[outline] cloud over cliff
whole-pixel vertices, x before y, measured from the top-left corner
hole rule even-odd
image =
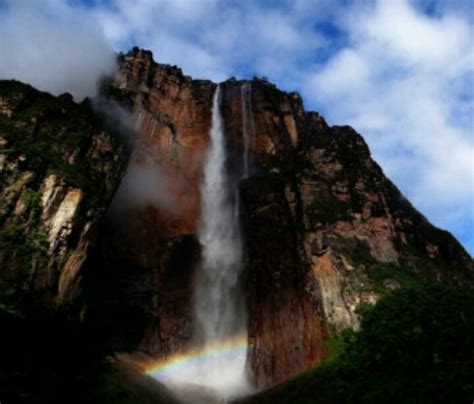
[[[5,3],[0,2],[0,79],[17,79],[30,84],[40,89],[57,95],[64,92],[71,92],[78,101],[87,96],[95,96],[97,89],[97,84],[102,76],[113,71],[114,65],[113,49],[109,44],[92,14],[79,7],[70,6],[65,2],[54,0],[48,0],[40,2],[20,0],[9,0]]]

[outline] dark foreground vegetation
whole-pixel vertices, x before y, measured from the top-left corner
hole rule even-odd
[[[71,320],[66,312],[39,311],[19,310],[1,295],[0,304],[0,328],[2,336],[0,347],[0,400],[1,404],[20,403],[92,403],[103,404],[107,403],[128,404],[136,403],[145,404],[171,404],[176,402],[165,387],[159,383],[139,373],[113,365],[109,360],[111,354],[104,343],[104,339],[100,338],[100,330],[92,329]]]
[[[451,403],[473,402],[474,394],[474,295],[473,290],[426,284],[391,291],[374,306],[365,305],[359,308],[362,320],[360,331],[347,330],[331,340],[332,357],[329,361],[273,389],[243,401],[249,403]],[[3,302],[0,306],[0,319],[3,341],[0,347],[0,396],[2,403],[19,402],[47,403],[58,402],[127,403],[160,403],[173,402],[164,388],[136,375],[129,375],[112,368],[105,359],[108,352],[97,340],[94,331],[74,326],[65,315],[46,313],[25,316],[16,312]]]
[[[423,284],[396,290],[383,297],[375,306],[364,305],[358,309],[362,318],[360,331],[347,330],[332,340],[332,358],[327,362],[284,384],[245,401],[249,403],[439,403],[466,403],[474,401],[474,292],[470,289],[450,288],[439,285]]]

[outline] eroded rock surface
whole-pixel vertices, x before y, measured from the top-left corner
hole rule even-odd
[[[68,94],[55,98],[16,81],[0,81],[0,219],[0,283],[3,296],[21,293],[37,297],[47,306],[73,302],[79,292],[82,274],[90,246],[97,236],[97,225],[107,208],[123,173],[126,161],[126,154],[117,134],[112,133],[92,110],[87,101],[80,105],[74,103]]]

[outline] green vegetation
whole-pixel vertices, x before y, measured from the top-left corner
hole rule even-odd
[[[307,154],[301,153],[299,153],[292,162],[294,165],[294,171],[297,173],[303,173],[310,176],[313,175],[314,171],[314,167],[312,162],[310,158]]]
[[[131,404],[140,402],[141,398],[145,402],[141,396],[134,391],[130,385],[130,382],[121,378],[119,374],[112,372],[108,373],[104,373],[97,376],[95,383],[88,399],[89,402],[105,403],[112,402],[119,404]]]
[[[11,299],[6,301],[4,292],[0,296],[0,323],[4,331],[0,351],[0,395],[5,402],[12,403],[91,403],[104,404],[108,403],[127,404],[171,404],[175,402],[170,396],[167,389],[137,372],[123,372],[112,365],[107,358],[111,353],[97,338],[97,328],[91,329],[77,323],[64,308],[47,309],[36,307],[34,313],[30,311],[21,315],[10,307]]]
[[[83,172],[76,166],[72,166],[64,159],[66,152],[65,147],[68,142],[79,141],[79,139],[74,139],[76,134],[72,133],[60,138],[66,142],[60,145],[52,139],[58,133],[48,124],[48,128],[46,133],[33,133],[35,130],[32,126],[24,122],[20,123],[15,119],[10,120],[0,115],[0,136],[7,140],[7,149],[2,151],[10,157],[15,158],[23,156],[25,161],[24,165],[29,169],[41,173],[49,170],[65,177],[71,185],[78,186],[83,186],[85,181],[83,177],[77,174]],[[65,129],[56,128],[57,131]]]
[[[21,317],[21,313],[19,313],[17,308],[15,295],[13,289],[2,290],[2,292],[0,295],[0,317],[3,315],[16,316]]]
[[[4,190],[0,198],[0,285],[3,290],[11,290],[17,294],[18,300],[28,300],[28,304],[35,306],[32,297],[36,292],[39,297],[50,293],[48,282],[44,282],[47,276],[52,283],[58,274],[55,267],[56,261],[50,261],[49,246],[45,227],[41,217],[40,188],[47,176],[55,174],[56,178],[55,185],[63,189],[58,193],[52,193],[59,199],[68,188],[79,188],[82,192],[82,200],[67,242],[72,246],[77,241],[78,231],[87,215],[105,209],[112,195],[111,187],[115,182],[112,176],[119,175],[118,165],[123,161],[117,161],[120,139],[117,133],[110,130],[103,117],[94,112],[90,101],[86,100],[79,104],[75,103],[71,95],[66,94],[56,97],[39,91],[28,85],[12,80],[0,80],[0,95],[3,107],[0,116],[0,153],[4,158],[4,169],[2,183]],[[69,251],[65,251],[64,257],[68,257]],[[23,293],[27,288],[29,293]]]
[[[306,213],[313,228],[319,223],[326,224],[330,224],[339,221],[351,220],[350,212],[350,204],[347,202],[339,200],[335,198],[330,198],[326,199],[322,199],[314,201],[306,207]]]
[[[8,262],[12,264],[9,270],[15,281],[14,287],[21,288],[31,275],[32,275],[34,268],[45,266],[49,260],[47,235],[42,229],[40,223],[41,208],[40,205],[40,198],[38,192],[26,188],[20,196],[20,200],[23,205],[22,212],[6,223],[3,226],[0,230],[0,262]]]
[[[412,269],[392,263],[386,263],[378,261],[372,257],[367,246],[359,241],[356,245],[344,250],[346,256],[350,257],[355,266],[358,267],[367,278],[368,284],[363,287],[364,290],[374,292],[380,295],[388,292],[392,289],[398,287],[410,287],[418,285],[422,281],[430,279],[431,273],[422,273],[416,272]]]
[[[359,313],[361,320],[360,331],[348,330],[336,337],[332,344],[336,354],[331,360],[280,386],[247,401],[253,403],[431,403],[471,402],[474,396],[474,380],[472,376],[474,367],[474,290],[420,283],[416,286],[398,289],[387,294],[373,307],[365,306]]]
[[[149,377],[130,370],[122,371],[104,366],[101,372],[94,379],[91,390],[85,395],[85,402],[92,403],[143,404],[171,404],[178,403],[165,386],[158,383]]]
[[[91,157],[84,154],[89,150],[92,136],[100,133],[106,129],[104,118],[95,113],[87,100],[80,104],[74,103],[71,96],[67,94],[56,97],[46,93],[40,92],[27,85],[14,81],[0,81],[0,96],[4,96],[14,105],[12,117],[0,116],[0,136],[7,141],[6,147],[1,151],[13,159],[23,155],[22,168],[31,170],[41,175],[47,172],[53,172],[66,181],[69,185],[81,188],[85,191],[94,190],[98,195],[97,185],[102,185],[104,181],[97,181],[106,174],[97,170],[97,165],[91,164]],[[111,132],[107,127],[107,138],[111,146],[111,150],[103,149],[97,158],[104,159],[108,154],[112,154],[120,142],[118,134]]]

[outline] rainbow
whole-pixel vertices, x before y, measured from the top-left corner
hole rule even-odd
[[[155,361],[145,365],[145,373],[153,377],[158,379],[172,373],[179,372],[188,367],[199,367],[200,365],[207,364],[214,361],[219,362],[224,360],[228,360],[237,356],[245,355],[252,347],[248,344],[247,337],[242,337],[232,338],[209,345],[204,348],[188,350],[180,353],[180,352],[157,361]]]

